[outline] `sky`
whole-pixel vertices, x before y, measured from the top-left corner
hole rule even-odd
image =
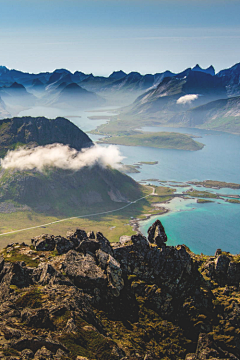
[[[34,73],[46,71],[52,71],[57,68],[65,68],[73,72],[77,70],[96,75],[108,75],[113,71],[121,69],[126,72],[137,71],[143,74],[161,72],[168,70],[179,72],[198,63],[203,68],[213,65],[217,72],[240,62],[240,0],[98,0],[0,0],[0,64],[11,68]]]

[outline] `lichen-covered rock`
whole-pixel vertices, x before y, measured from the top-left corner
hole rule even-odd
[[[96,237],[96,238],[100,245],[100,249],[111,255],[113,255],[112,247],[111,246],[109,240],[105,238],[101,232],[97,232]]]
[[[239,258],[235,259],[230,254],[226,255],[221,253],[220,256],[218,253],[214,258],[210,258],[203,266],[203,271],[207,276],[213,280],[215,280],[218,284],[222,286],[227,285],[234,285],[238,286],[240,281],[240,263]]]
[[[14,285],[19,287],[20,288],[26,287],[32,284],[32,275],[33,269],[32,269],[26,266],[24,262],[15,262],[10,265],[10,266],[6,265],[6,267],[7,268],[3,269],[3,273],[5,269],[6,272],[5,275],[3,279],[4,282],[9,285]]]
[[[36,354],[35,352],[34,360],[36,359],[37,360],[43,360],[50,359],[54,359],[53,355],[54,355],[53,353],[44,346],[41,349],[37,350]]]
[[[56,249],[58,253],[58,254],[62,255],[61,254],[67,253],[67,252],[75,247],[76,247],[76,242],[70,241],[64,237],[58,236],[56,238],[55,236]]]
[[[35,310],[31,309],[23,310],[21,314],[21,319],[27,326],[37,328],[52,328],[53,330],[53,325],[51,320],[50,319],[49,314],[49,310],[41,308],[42,309],[37,309]]]
[[[79,245],[76,249],[76,251],[81,252],[85,254],[88,252],[95,254],[95,253],[100,247],[100,243],[94,239],[89,238],[86,239],[82,240]]]
[[[220,347],[218,345],[216,340],[215,342],[212,336],[212,335],[201,333],[200,334],[198,340],[196,353],[194,354],[190,354],[186,355],[186,360],[196,360],[217,359],[227,359],[237,360],[240,359],[233,354],[229,352],[224,350]]]
[[[32,350],[28,349],[24,349],[21,353],[22,359],[25,360],[29,360],[34,358],[34,354]]]
[[[239,290],[240,276],[240,256],[218,251],[215,256],[195,255],[184,245],[174,247],[165,245],[164,230],[158,221],[149,230],[149,240],[140,234],[123,239],[118,243],[111,243],[101,233],[93,234],[80,229],[68,233],[66,237],[46,235],[33,239],[34,248],[23,244],[12,244],[0,253],[0,357],[22,359],[64,359],[76,360],[76,358],[119,360],[146,360],[169,359],[203,360],[212,358],[223,359],[240,359],[240,294]]]
[[[91,255],[87,253],[86,255],[79,253],[71,249],[66,255],[64,262],[62,263],[62,267],[66,274],[73,282],[77,287],[81,289],[85,289],[91,292],[96,288],[102,289],[102,291],[106,290],[107,286],[107,277],[104,273],[102,269],[96,264],[95,258]]]
[[[37,251],[53,251],[55,248],[56,244],[55,237],[52,235],[45,234],[36,237],[31,240]]]

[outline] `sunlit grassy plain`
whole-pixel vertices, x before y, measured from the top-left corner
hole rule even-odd
[[[19,211],[11,213],[0,213],[0,249],[12,242],[23,242],[30,243],[32,237],[45,233],[64,236],[67,231],[76,229],[78,227],[87,231],[101,232],[111,241],[118,241],[120,236],[125,235],[132,235],[136,232],[132,228],[130,221],[134,218],[144,219],[147,216],[164,213],[164,209],[154,207],[153,204],[167,201],[171,199],[175,189],[164,187],[146,186],[142,186],[142,190],[143,196],[150,195],[138,202],[132,204],[124,209],[112,213],[93,216],[87,216],[90,214],[105,211],[101,206],[91,207],[89,212],[85,214],[78,214],[87,217],[71,219],[42,227],[5,235],[1,234],[12,231],[23,229],[53,222],[63,218],[51,216],[41,213],[37,213],[33,211]],[[117,203],[115,209],[122,207],[125,203]],[[152,193],[155,187],[155,194]]]

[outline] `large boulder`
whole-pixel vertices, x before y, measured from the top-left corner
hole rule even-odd
[[[43,234],[32,239],[31,241],[32,243],[35,247],[37,251],[52,251],[55,249],[56,241],[54,235]]]
[[[103,290],[107,288],[107,277],[102,269],[97,265],[94,257],[88,253],[84,254],[71,250],[66,255],[65,259],[62,264],[62,268],[66,274],[73,283],[79,288],[87,290],[85,291],[93,292],[97,288]]]

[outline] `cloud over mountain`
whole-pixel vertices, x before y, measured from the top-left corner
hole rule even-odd
[[[119,149],[115,146],[111,145],[106,147],[95,145],[90,148],[84,149],[82,151],[78,151],[69,147],[69,146],[57,143],[44,146],[39,146],[31,148],[22,147],[16,150],[8,151],[4,159],[1,159],[1,165],[4,169],[13,168],[21,170],[29,170],[36,169],[40,171],[47,167],[53,167],[71,170],[78,170],[86,166],[92,166],[96,164],[106,168],[109,165],[114,168],[119,168],[123,158],[120,153]]]
[[[176,103],[179,104],[184,104],[182,105],[188,104],[197,99],[199,95],[197,94],[187,94],[189,95],[185,95],[179,98]]]

